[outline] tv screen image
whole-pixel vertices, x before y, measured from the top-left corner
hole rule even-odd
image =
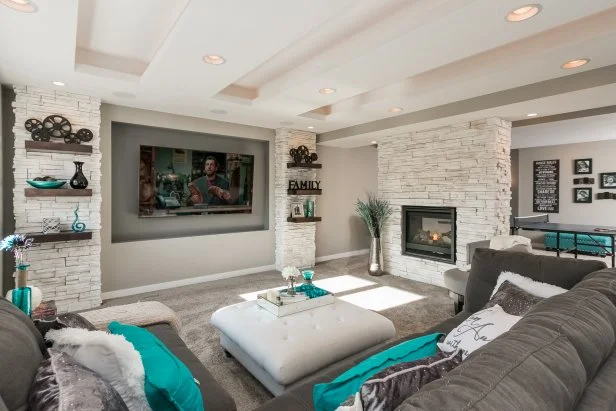
[[[235,153],[225,153],[153,146],[140,146],[139,194],[139,217],[158,217],[213,214],[244,213],[252,213],[254,156]]]

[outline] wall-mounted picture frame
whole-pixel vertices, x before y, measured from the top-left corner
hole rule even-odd
[[[585,188],[574,188],[574,203],[592,203],[593,198],[592,197],[592,188],[588,187],[583,187]]]
[[[600,184],[600,188],[605,189],[616,189],[616,172],[609,172],[607,173],[600,173],[600,179],[599,177]]]
[[[304,208],[303,203],[299,202],[293,202],[291,205],[291,217],[294,218],[300,217],[304,217]]]
[[[592,174],[592,159],[588,158],[589,159],[575,159],[574,162],[574,174],[578,175],[581,174]]]

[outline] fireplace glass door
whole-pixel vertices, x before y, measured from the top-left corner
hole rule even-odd
[[[402,250],[403,254],[410,255],[443,262],[455,263],[455,227],[456,221],[455,208],[408,206],[404,206],[402,211],[403,215],[402,222]]]

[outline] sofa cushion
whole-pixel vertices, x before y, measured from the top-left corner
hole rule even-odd
[[[576,409],[578,411],[613,410],[616,403],[616,391],[614,388],[614,381],[616,381],[616,352],[613,352],[603,365],[598,373],[587,387],[582,398],[579,402]]]
[[[427,385],[420,392],[406,400],[399,410],[433,410],[437,409],[476,410],[512,409],[528,410],[539,409],[569,410],[573,408],[584,392],[585,387],[597,373],[603,363],[611,354],[616,343],[616,307],[603,295],[593,290],[582,289],[571,291],[545,300],[538,304],[508,332],[469,356],[467,360],[442,379]]]
[[[572,289],[586,289],[598,291],[611,300],[614,305],[616,305],[616,268],[607,268],[602,270],[594,272],[588,275]]]
[[[205,411],[232,411],[236,409],[235,403],[231,397],[223,387],[214,378],[192,351],[186,345],[171,325],[167,324],[159,324],[145,327],[145,328],[157,337],[190,371],[194,378],[200,382],[199,388],[201,393]]]
[[[88,410],[111,411],[128,411],[128,408],[117,391],[97,373],[83,366],[66,353],[52,349],[49,349],[50,358],[41,363],[31,388],[29,406],[31,410],[44,411],[75,411]]]
[[[606,267],[605,262],[593,260],[580,260],[568,259],[525,253],[493,250],[489,249],[477,249],[474,255],[466,291],[464,311],[475,312],[479,310],[487,303],[494,288],[498,277],[504,271],[511,271],[538,281],[555,285],[566,289],[570,289],[588,274]]]
[[[28,317],[11,303],[0,296],[0,344],[2,351],[0,358],[0,397],[7,408],[12,411],[19,411],[26,410],[29,390],[39,365],[43,358],[43,354],[46,350],[42,337]]]

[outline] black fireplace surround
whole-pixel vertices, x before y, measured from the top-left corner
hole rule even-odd
[[[456,209],[451,207],[406,206],[402,206],[402,254],[432,260],[454,264],[456,260]]]

